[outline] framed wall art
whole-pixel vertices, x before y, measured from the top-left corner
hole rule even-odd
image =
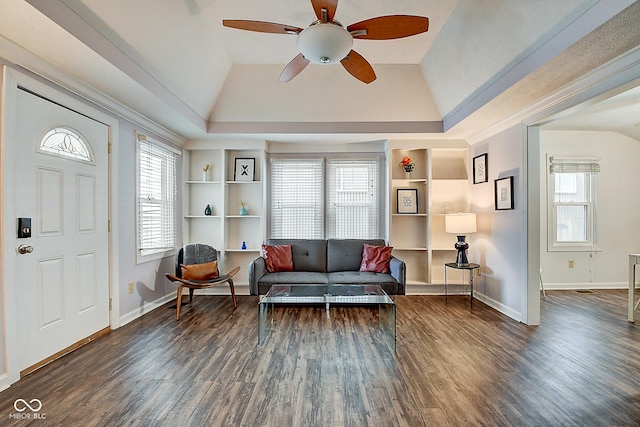
[[[255,181],[255,158],[235,158],[234,173],[234,181]]]
[[[484,153],[473,158],[473,184],[483,183],[488,181],[488,154]]]
[[[497,179],[494,181],[495,191],[495,210],[514,210],[513,183],[514,179],[513,176],[508,176],[506,177]]]
[[[406,188],[404,189],[397,189],[397,214],[418,214],[418,190],[414,188]]]

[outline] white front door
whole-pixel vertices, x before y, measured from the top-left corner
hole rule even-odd
[[[17,246],[24,246],[27,253],[17,255],[15,270],[19,367],[21,371],[38,363],[109,326],[108,193],[108,126],[19,88],[17,98],[17,116],[15,179],[15,212],[17,218],[31,218],[31,238],[17,238]],[[48,132],[56,128],[72,130],[68,135],[65,130],[49,141],[51,148],[42,147],[41,143]],[[80,153],[82,147],[72,144],[74,133],[88,146],[86,156]]]

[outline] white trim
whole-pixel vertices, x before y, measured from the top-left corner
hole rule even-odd
[[[546,291],[553,290],[571,290],[594,289],[604,289],[608,290],[613,289],[623,289],[628,290],[629,287],[628,282],[593,282],[587,283],[583,282],[575,283],[550,283],[546,281],[544,283],[544,287]]]
[[[175,292],[171,292],[153,301],[144,303],[144,305],[129,312],[119,317],[120,326],[123,326],[162,306],[171,300],[177,298]]]
[[[10,383],[9,383],[7,374],[5,373],[1,374],[0,375],[0,392],[1,392],[9,388],[10,387]]]
[[[474,298],[482,302],[490,307],[507,316],[519,322],[530,324],[526,322],[526,319],[524,319],[522,313],[515,310],[503,304],[498,301],[491,298],[482,293],[476,292],[474,290]]]

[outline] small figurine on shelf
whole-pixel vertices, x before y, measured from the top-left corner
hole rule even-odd
[[[239,213],[241,216],[245,216],[248,215],[248,211],[246,208],[246,204],[245,202],[241,200],[240,203],[240,209]]]
[[[207,203],[206,209],[205,207],[204,214],[207,216],[211,216],[212,214],[212,210],[209,203],[208,205]]]
[[[401,167],[404,169],[406,178],[410,178],[410,174],[413,170],[415,165],[410,157],[406,156],[405,156],[400,163]]]
[[[210,164],[208,163],[204,165],[203,170],[203,181],[207,181],[209,180],[209,176],[208,172],[210,168]]]
[[[243,250],[247,250],[247,246],[245,241],[243,241],[242,244],[241,249]]]

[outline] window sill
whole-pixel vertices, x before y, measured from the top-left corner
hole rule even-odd
[[[565,245],[561,245],[555,244],[557,245],[549,245],[546,252],[600,252],[603,250],[597,245],[571,245],[569,244]]]
[[[178,252],[174,249],[167,251],[161,252],[145,255],[138,254],[136,258],[136,264],[142,264],[148,262],[154,261],[173,256]]]

